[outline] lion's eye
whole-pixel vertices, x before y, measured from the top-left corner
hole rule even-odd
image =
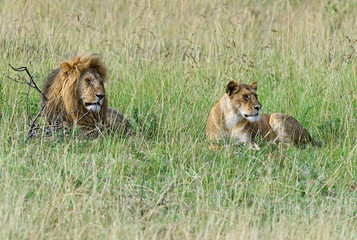
[[[87,78],[86,81],[90,86],[92,83],[91,79],[89,78]]]
[[[258,96],[256,95],[255,96],[255,97],[258,101]]]
[[[249,100],[250,96],[249,98],[249,95],[243,95],[243,96],[245,100]]]

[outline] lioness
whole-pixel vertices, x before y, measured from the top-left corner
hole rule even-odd
[[[240,84],[234,81],[230,81],[227,85],[226,92],[223,96],[210,110],[206,130],[208,141],[212,142],[217,141],[224,135],[234,138],[254,149],[259,149],[258,145],[253,141],[258,137],[259,139],[269,141],[275,144],[280,143],[288,146],[293,145],[297,145],[310,143],[316,145],[314,141],[308,132],[297,120],[290,116],[282,113],[264,114],[260,114],[262,106],[258,100],[257,91],[257,83],[253,81],[250,85]]]

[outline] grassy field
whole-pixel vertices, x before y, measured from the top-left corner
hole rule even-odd
[[[357,1],[230,0],[224,1],[179,0],[167,1],[68,1],[44,1],[0,0],[0,179],[0,239],[357,239],[357,233],[357,120],[357,82],[356,78],[357,18]],[[109,70],[107,89],[110,105],[123,112],[131,121],[136,131],[136,136],[124,138],[111,133],[91,140],[76,137],[47,139],[33,138],[25,142],[28,126],[26,102],[32,118],[41,107],[39,94],[32,89],[27,97],[27,87],[10,81],[2,74],[16,78],[16,73],[7,65],[26,66],[33,73],[38,84],[42,85],[50,71],[73,53],[94,52],[102,56]],[[220,151],[210,151],[205,140],[205,125],[210,108],[224,94],[225,85],[231,80],[247,83],[258,81],[259,97],[264,113],[283,112],[296,117],[322,146],[317,148],[281,148],[260,143],[261,151],[253,151],[241,146],[231,146]]]

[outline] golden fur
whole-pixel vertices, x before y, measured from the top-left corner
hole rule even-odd
[[[217,141],[223,136],[228,136],[246,144],[251,148],[256,149],[260,149],[254,141],[257,138],[275,143],[280,143],[286,145],[297,145],[311,143],[315,146],[315,142],[305,128],[295,119],[288,115],[279,113],[269,114],[260,114],[261,109],[261,105],[258,100],[257,91],[257,83],[254,82],[249,85],[241,84],[232,81],[227,84],[226,92],[220,100],[211,108],[207,122],[206,132],[208,141],[212,142]]]
[[[45,115],[49,124],[54,124],[61,123],[73,125],[74,124],[86,127],[94,127],[100,124],[104,125],[106,121],[110,123],[109,128],[120,128],[125,127],[127,131],[130,127],[129,122],[124,118],[122,114],[108,107],[107,100],[105,93],[104,82],[107,76],[107,70],[101,58],[96,54],[82,54],[60,64],[60,68],[53,71],[44,86],[44,94],[47,98],[47,102],[45,111]],[[119,120],[112,120],[114,118]]]

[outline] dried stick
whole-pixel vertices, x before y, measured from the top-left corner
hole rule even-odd
[[[26,142],[33,136],[35,135],[35,128],[38,128],[38,125],[36,123],[37,120],[43,111],[45,107],[48,100],[47,98],[37,85],[33,77],[27,67],[22,67],[16,68],[9,64],[10,68],[17,72],[24,72],[28,75],[28,79],[25,78],[18,74],[17,73],[17,78],[21,80],[17,80],[5,75],[4,76],[12,81],[17,82],[15,83],[25,84],[34,89],[41,94],[42,98],[44,102],[41,108],[34,118],[30,121],[28,118],[30,128],[27,133],[27,135],[25,141]],[[28,101],[29,91],[28,89],[27,96],[27,114],[29,118],[28,105]]]
[[[25,140],[26,143],[27,141],[27,140],[33,136],[34,136],[35,132],[35,127],[39,127],[38,126],[36,123],[37,120],[39,116],[40,116],[46,105],[46,103],[44,103],[41,108],[37,115],[34,117],[30,124],[29,123],[30,129],[28,131],[27,136]]]
[[[38,87],[33,78],[33,77],[27,68],[28,67],[22,67],[16,68],[9,64],[9,65],[14,71],[19,72],[26,72],[26,73],[29,77],[29,81],[28,81],[19,75],[16,75],[23,81],[18,81],[7,76],[6,77],[11,80],[17,82],[17,83],[26,84],[31,87],[38,91],[41,95],[44,100],[47,101],[48,101],[47,97],[44,94]]]

